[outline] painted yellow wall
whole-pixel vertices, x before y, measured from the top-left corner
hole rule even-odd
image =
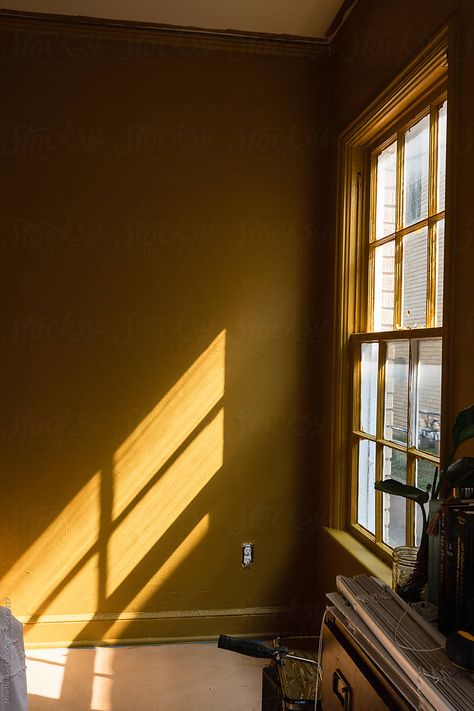
[[[361,0],[332,45],[330,66],[321,50],[298,51],[256,43],[69,28],[2,20],[0,35],[4,103],[0,117],[1,132],[2,390],[0,425],[3,470],[0,527],[0,596],[10,596],[14,613],[26,620],[26,642],[91,641],[211,636],[218,633],[263,634],[316,630],[326,591],[334,589],[334,576],[372,570],[373,564],[349,538],[325,530],[327,490],[331,359],[336,137],[455,12],[459,15],[460,51],[450,62],[459,74],[457,152],[451,180],[456,181],[449,322],[452,326],[451,413],[473,402],[474,310],[470,306],[474,246],[471,209],[474,90],[474,6],[452,0],[416,3]],[[254,541],[256,565],[245,572],[240,566],[240,544]]]
[[[321,424],[314,402],[314,373],[325,315],[319,312],[318,249],[327,236],[325,192],[328,142],[326,54],[317,48],[302,51],[228,40],[199,40],[115,30],[85,29],[3,19],[0,23],[2,70],[1,152],[2,378],[0,425],[2,484],[0,523],[0,597],[9,596],[14,613],[25,622],[26,643],[73,642],[211,636],[219,633],[268,634],[305,629],[317,619],[312,609],[315,568],[311,554],[320,522],[310,456]],[[255,567],[242,570],[239,546],[248,540],[255,544]]]

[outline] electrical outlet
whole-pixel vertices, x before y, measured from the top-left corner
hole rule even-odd
[[[254,561],[254,543],[243,543],[242,548],[241,555],[242,567],[246,568],[251,566]]]

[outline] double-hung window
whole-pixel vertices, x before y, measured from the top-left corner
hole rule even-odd
[[[351,471],[350,499],[345,512],[351,529],[386,554],[395,546],[419,544],[421,535],[421,517],[413,502],[373,490],[375,482],[390,478],[425,489],[431,486],[440,458],[442,416],[443,322],[447,118],[447,97],[446,36],[437,38],[416,69],[409,68],[405,86],[403,76],[373,109],[352,127],[343,145],[341,239],[338,254],[339,339],[337,345],[335,395],[335,442],[333,462],[342,461],[345,474]],[[339,494],[349,477],[339,476]]]
[[[354,524],[373,536],[376,541],[390,547],[419,543],[421,521],[413,504],[402,498],[374,492],[374,481],[389,478],[425,489],[432,483],[440,455],[443,293],[445,215],[446,97],[440,96],[370,152],[370,214],[363,252],[367,282],[366,299],[362,323],[366,328],[352,337],[354,372],[353,411],[354,486],[357,490],[353,514]]]

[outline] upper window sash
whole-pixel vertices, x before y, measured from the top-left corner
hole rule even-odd
[[[367,274],[367,287],[364,293],[365,299],[358,330],[375,331],[396,330],[400,328],[428,328],[442,325],[443,287],[446,130],[446,92],[435,98],[424,110],[402,124],[398,130],[369,151],[370,171],[368,241],[361,253],[363,272]]]

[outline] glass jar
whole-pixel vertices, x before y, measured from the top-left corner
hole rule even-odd
[[[392,588],[405,602],[418,602],[426,598],[426,577],[424,567],[422,563],[417,564],[417,560],[418,548],[414,546],[401,546],[393,549]]]

